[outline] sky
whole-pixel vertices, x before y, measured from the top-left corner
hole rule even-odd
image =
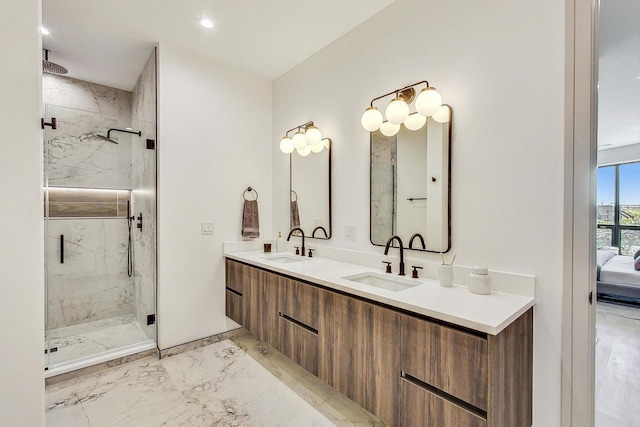
[[[620,205],[640,205],[640,162],[619,165],[620,181]],[[615,203],[615,165],[606,167],[598,168],[597,177],[597,205]]]

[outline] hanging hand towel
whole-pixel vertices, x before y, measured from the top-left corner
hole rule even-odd
[[[257,200],[245,200],[244,203],[243,213],[242,230],[242,236],[248,238],[259,238],[260,235],[259,230],[259,222],[258,205]]]
[[[298,205],[297,200],[293,200],[295,201],[291,201],[291,216],[292,228],[299,227],[300,225],[300,218]]]

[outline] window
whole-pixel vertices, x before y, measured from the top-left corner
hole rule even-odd
[[[597,179],[597,233],[596,237],[598,247],[605,246],[611,246],[618,247],[621,254],[631,255],[640,248],[640,162],[629,163],[598,168]]]

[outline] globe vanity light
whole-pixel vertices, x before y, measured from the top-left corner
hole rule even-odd
[[[306,142],[310,145],[313,146],[320,143],[322,136],[320,131],[316,126],[312,125],[311,125],[306,128],[305,135]]]
[[[391,123],[387,121],[386,121],[384,122],[383,122],[380,128],[380,132],[384,135],[388,137],[394,136],[398,133],[400,129],[400,125],[398,124]]]
[[[295,148],[292,140],[286,136],[280,141],[280,149],[283,153],[288,154],[292,153],[293,152]]]
[[[379,110],[375,106],[370,106],[364,112],[361,119],[361,123],[364,129],[370,132],[373,132],[379,129],[383,121],[383,117]]]
[[[411,113],[404,122],[404,126],[408,129],[412,131],[418,130],[424,126],[426,122],[427,118],[419,113]]]
[[[300,129],[299,131],[295,133],[292,140],[295,148],[299,150],[307,146],[308,145],[304,134]]]
[[[399,125],[403,123],[408,117],[410,112],[409,107],[402,97],[395,97],[389,104],[386,109],[385,114],[387,119],[390,123]]]
[[[427,87],[423,89],[417,97],[415,103],[416,111],[424,116],[431,116],[437,112],[442,105],[442,97],[434,87]]]

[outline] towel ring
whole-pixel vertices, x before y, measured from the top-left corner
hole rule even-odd
[[[258,200],[258,194],[256,190],[251,187],[248,187],[243,193],[243,199],[246,200],[250,200],[246,198],[246,193],[249,192],[253,192],[257,195],[256,196],[254,200]]]
[[[291,190],[291,192],[294,196],[295,194],[295,199],[290,200],[293,202],[298,200],[298,196],[296,192],[293,190]]]

